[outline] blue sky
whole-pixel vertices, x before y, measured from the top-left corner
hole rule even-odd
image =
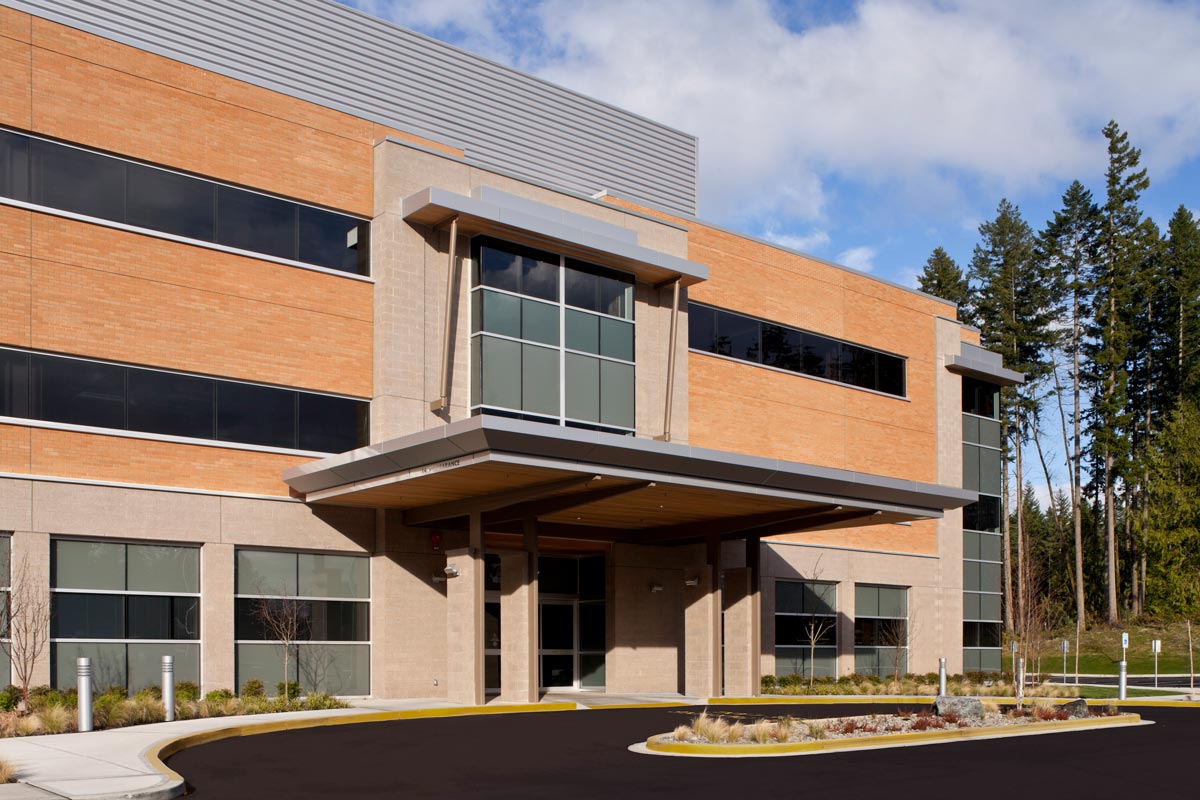
[[[1013,200],[1036,229],[1051,215],[1068,183],[1077,178],[1102,197],[1106,156],[1100,129],[1111,117],[1128,131],[1151,175],[1143,206],[1163,227],[1179,203],[1200,211],[1200,6],[1195,3],[1103,0],[1046,3],[1029,0],[962,2],[719,0],[346,0],[347,4],[697,135],[701,154],[701,217],[909,285],[933,248],[942,244],[965,269],[982,221],[991,217],[1001,196]]]

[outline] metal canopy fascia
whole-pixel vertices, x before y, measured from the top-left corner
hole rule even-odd
[[[436,187],[429,187],[404,199],[402,203],[402,216],[406,221],[433,226],[457,217],[460,232],[464,234],[488,233],[502,236],[511,235],[554,249],[566,248],[583,258],[631,270],[652,284],[678,278],[685,287],[707,280],[708,272],[704,265],[639,245],[628,234],[633,231],[609,225],[543,204],[518,198],[493,190],[476,197],[465,196]]]
[[[961,488],[903,480],[653,440],[580,430],[500,417],[476,416],[289,469],[283,473],[284,482],[311,502],[338,503],[336,499],[367,489],[489,461],[761,496],[812,504],[833,505],[899,514],[919,518],[934,518],[977,499],[976,493]]]

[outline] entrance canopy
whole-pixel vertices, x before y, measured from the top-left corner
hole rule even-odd
[[[975,491],[670,443],[491,416],[477,416],[292,468],[282,475],[286,483],[309,503],[403,509],[405,524],[416,527],[465,527],[467,515],[481,512],[487,531],[519,533],[524,520],[537,519],[542,536],[612,542],[671,544],[722,538],[762,537],[782,533],[930,519],[978,499]]]

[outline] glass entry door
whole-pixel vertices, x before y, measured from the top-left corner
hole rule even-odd
[[[576,680],[578,649],[576,630],[577,602],[569,600],[542,600],[540,604],[540,639],[541,683],[543,689],[568,688],[578,688]]]

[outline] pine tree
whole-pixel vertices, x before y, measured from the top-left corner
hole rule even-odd
[[[1129,144],[1128,137],[1113,121],[1102,130],[1108,142],[1109,163],[1106,174],[1106,200],[1102,208],[1098,254],[1091,275],[1095,293],[1093,322],[1089,329],[1088,360],[1088,380],[1091,390],[1090,442],[1100,458],[1100,470],[1096,478],[1103,495],[1103,523],[1106,560],[1106,617],[1114,625],[1118,620],[1116,485],[1126,466],[1129,453],[1128,377],[1125,370],[1130,344],[1130,292],[1140,266],[1141,218],[1138,200],[1149,184],[1145,169],[1138,170],[1140,151]]]
[[[1181,205],[1170,220],[1163,256],[1164,294],[1164,375],[1163,392],[1179,403],[1186,397],[1200,397],[1200,225],[1187,208]]]
[[[960,321],[971,325],[971,310],[969,304],[968,280],[954,260],[939,246],[931,254],[918,278],[919,289],[926,293],[955,303],[958,307],[958,317]]]
[[[1008,507],[1007,461],[1011,457],[1015,466],[1016,486],[1023,487],[1022,446],[1028,434],[1036,386],[1050,372],[1044,356],[1052,341],[1051,322],[1055,318],[1053,278],[1035,257],[1033,232],[1021,216],[1018,208],[1004,199],[998,206],[995,219],[980,226],[981,242],[974,250],[970,278],[976,290],[975,307],[985,347],[1000,353],[1007,367],[1026,373],[1026,382],[1022,387],[1004,389],[1001,396],[1001,422],[1005,464],[1002,490],[1004,507]],[[1002,518],[1003,547],[1005,554],[1005,623],[1012,630],[1014,598],[1010,549],[1013,543],[1006,513]],[[1023,505],[1018,502],[1016,520],[1017,602],[1021,603],[1024,593]]]
[[[1148,549],[1155,555],[1147,576],[1147,609],[1153,613],[1194,615],[1200,612],[1200,410],[1191,399],[1185,399],[1169,417],[1151,449],[1150,470],[1153,477],[1150,493],[1150,529],[1148,533]]]
[[[1068,372],[1071,384],[1071,434],[1069,438],[1061,391],[1057,392],[1064,448],[1067,454],[1070,489],[1070,506],[1074,543],[1074,585],[1076,625],[1081,630],[1086,627],[1086,600],[1083,545],[1082,448],[1081,362],[1084,330],[1091,303],[1090,269],[1095,256],[1100,216],[1091,194],[1079,181],[1074,181],[1064,194],[1062,210],[1054,212],[1054,217],[1039,238],[1038,254],[1046,263],[1046,269],[1059,275],[1065,298],[1065,321],[1059,343],[1069,363]]]

